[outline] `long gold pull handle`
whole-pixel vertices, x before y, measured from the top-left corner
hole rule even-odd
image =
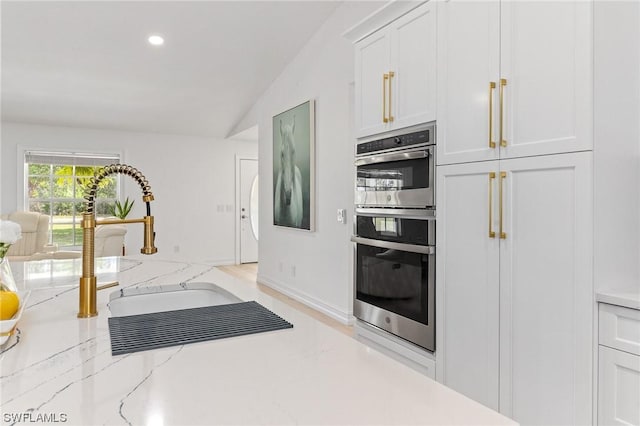
[[[500,82],[500,95],[499,93],[500,99],[500,147],[507,147],[507,142],[504,136],[504,89],[507,84],[507,79],[501,79]]]
[[[496,82],[490,82],[489,85],[489,136],[488,134],[489,146],[491,148],[496,148],[496,144],[493,137],[493,120],[494,122],[493,111],[494,107],[493,105],[494,91],[496,87]]]
[[[502,239],[506,239],[506,233],[504,232],[503,223],[503,195],[504,189],[503,185],[504,181],[506,178],[506,172],[500,172],[500,183],[499,204],[500,204],[499,209],[500,234],[500,238]]]
[[[494,181],[496,177],[496,172],[490,172],[489,175],[489,238],[495,238],[496,234],[493,230],[493,191]]]
[[[389,90],[389,101],[388,105],[389,111],[389,116],[388,118],[390,122],[394,122],[394,118],[392,114],[392,81],[391,81],[395,74],[393,71],[389,71],[389,80],[388,84]]]
[[[384,75],[383,73],[382,90],[383,94],[382,113],[382,119],[384,123],[386,123],[390,120],[387,117],[386,109],[387,101],[386,95],[387,83],[389,79],[389,74],[385,73]]]

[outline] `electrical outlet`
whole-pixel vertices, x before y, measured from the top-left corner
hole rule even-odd
[[[346,223],[346,209],[338,209],[337,212],[337,222],[342,223]]]

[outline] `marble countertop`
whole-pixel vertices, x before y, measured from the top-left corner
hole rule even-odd
[[[604,291],[600,291],[596,292],[596,301],[598,302],[611,304],[625,307],[640,310],[640,291],[627,291],[608,290]]]
[[[31,423],[35,421],[88,425],[98,424],[175,425],[206,424],[441,424],[515,424],[511,420],[473,401],[258,290],[255,285],[228,275],[210,265],[123,258],[105,258],[95,261],[99,283],[119,279],[121,287],[98,292],[98,317],[77,320],[78,300],[77,283],[81,265],[80,259],[54,260],[11,264],[20,288],[32,290],[16,333],[0,349],[0,401],[3,424]],[[110,315],[107,305],[110,293],[120,288],[174,284],[191,280],[213,282],[244,300],[255,300],[293,324],[293,329],[244,336],[117,356],[111,354],[107,319]]]

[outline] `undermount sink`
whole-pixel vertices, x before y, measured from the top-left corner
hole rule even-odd
[[[228,291],[212,283],[206,282],[190,282],[171,285],[122,289],[111,293],[108,305],[112,316],[117,317],[152,313],[210,306],[244,302]]]

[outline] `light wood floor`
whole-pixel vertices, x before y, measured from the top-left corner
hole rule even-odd
[[[218,269],[230,275],[244,280],[256,285],[260,291],[272,297],[277,299],[286,304],[343,333],[353,337],[353,327],[345,325],[322,313],[311,308],[306,305],[291,298],[263,284],[257,282],[258,263],[251,263],[249,264],[219,266]]]

